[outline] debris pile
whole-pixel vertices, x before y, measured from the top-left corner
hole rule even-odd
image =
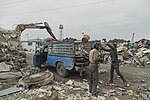
[[[122,64],[123,63],[124,64],[128,64],[128,66],[143,67],[150,67],[150,50],[148,49],[143,49],[139,48],[141,49],[137,49],[137,51],[133,53],[134,52],[129,50],[125,52],[124,52],[122,56],[123,58]]]
[[[0,72],[15,70],[21,70],[19,69],[27,66],[28,66],[26,58],[26,53],[24,51],[20,51],[16,49],[16,48],[12,46],[8,47],[6,46],[2,46],[0,49],[0,67],[1,65],[0,70]]]
[[[149,46],[150,42],[149,40],[142,39],[136,42],[132,43],[129,42],[131,41],[126,41],[118,39],[113,39],[115,40],[110,40],[109,43],[116,43],[118,47],[117,46],[117,50],[120,62],[121,62],[120,65],[126,66],[130,67],[128,66],[141,67],[150,67],[150,50]],[[108,52],[102,50],[103,62],[104,63],[109,63],[110,61],[109,56],[110,55],[106,53]],[[110,48],[105,45],[105,42],[103,43],[102,41],[102,45],[105,49],[109,49]]]
[[[88,92],[89,88],[88,82],[87,79],[85,79],[78,81],[68,78],[67,81],[61,81],[62,79],[61,77],[60,81],[55,80],[54,74],[51,72],[47,70],[40,69],[36,67],[29,67],[27,63],[26,56],[25,52],[20,51],[13,47],[1,47],[0,50],[0,99],[3,100],[56,100],[113,100],[125,100],[119,97],[122,96],[129,97],[124,99],[127,100],[149,100],[150,98],[150,84],[146,83],[144,79],[140,81],[142,84],[141,86],[138,84],[138,88],[132,88],[132,85],[134,85],[135,85],[134,82],[129,82],[131,86],[124,87],[122,86],[118,86],[114,84],[108,84],[106,81],[100,80],[98,84],[98,94],[97,96],[93,96]],[[132,65],[134,60],[137,64],[141,66],[145,65],[149,66],[150,58],[150,52],[148,48],[147,49],[143,49],[139,48],[141,49],[137,49],[136,53],[129,50],[127,52],[123,51],[124,52],[125,52],[123,56],[124,58],[123,60],[125,65],[125,61],[128,61]],[[99,74],[103,76],[103,74],[108,74],[108,70],[105,68],[100,68],[102,67],[100,64]],[[81,49],[75,54],[83,54]],[[108,80],[107,79],[104,75],[104,80]],[[130,77],[130,81],[134,78]],[[136,80],[136,83],[138,83],[139,80]],[[133,73],[129,74],[130,75]],[[110,98],[112,99],[107,99]]]
[[[135,95],[135,99],[137,100],[149,100],[150,98],[150,86],[146,85],[148,84],[143,84],[141,87],[140,85],[136,91]]]
[[[85,79],[81,82],[79,82],[71,79],[66,82],[60,82],[54,81],[49,83],[45,85],[41,85],[37,86],[33,85],[32,87],[24,88],[13,87],[3,90],[0,91],[0,95],[3,97],[0,97],[0,98],[4,100],[8,99],[23,100],[91,100],[89,99],[96,100],[107,100],[105,99],[110,97],[114,98],[116,100],[121,100],[116,96],[121,96],[125,95],[132,96],[130,97],[135,99],[133,100],[141,100],[144,98],[149,98],[149,87],[138,87],[140,88],[136,91],[133,91],[133,90],[121,87],[118,86],[118,87],[106,84],[105,85],[108,86],[109,86],[114,89],[107,89],[103,87],[100,87],[97,98],[96,96],[92,96],[88,91],[88,83],[86,79]],[[104,84],[105,83],[99,83],[102,85],[104,85]],[[4,93],[3,91],[9,91]],[[12,92],[14,94],[8,94]],[[147,100],[149,99],[145,99],[143,100]],[[145,94],[146,93],[148,94]],[[140,98],[142,99],[139,99]]]
[[[109,84],[105,82],[102,80],[99,81],[98,90],[98,96],[92,96],[88,91],[88,87],[89,87],[87,79],[83,79],[82,81],[77,81],[70,79],[64,82],[65,81],[61,81],[59,82],[55,80],[54,79],[54,74],[49,71],[39,71],[39,69],[35,68],[36,69],[30,68],[30,72],[28,68],[27,71],[27,73],[22,75],[24,77],[18,79],[15,84],[13,84],[7,88],[3,89],[1,87],[0,95],[0,99],[5,100],[11,99],[14,100],[91,100],[89,99],[96,100],[106,100],[111,97],[112,98],[115,100],[123,100],[118,98],[120,97],[118,96],[128,96],[134,100],[148,100],[150,97],[150,93],[149,95],[150,88],[145,82],[144,80],[141,80],[142,83],[145,83],[144,85],[140,86],[136,89],[134,90],[130,87],[124,87],[118,86],[114,84]],[[2,85],[5,84],[2,82],[0,86],[3,87]],[[24,71],[23,69],[22,72]],[[16,73],[15,74],[17,77]]]

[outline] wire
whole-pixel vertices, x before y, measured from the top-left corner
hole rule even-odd
[[[49,11],[60,10],[70,8],[80,7],[85,6],[98,4],[103,3],[115,1],[116,0],[105,0],[107,1],[102,1],[90,3],[82,4],[69,6],[63,7],[54,8],[48,9],[39,10],[35,11],[27,12],[16,13],[12,14],[2,15],[0,17],[13,16],[18,15],[22,15],[34,13],[46,12]]]
[[[29,0],[21,0],[19,1],[15,1],[6,3],[0,4],[0,6],[3,6],[12,4],[24,2]]]

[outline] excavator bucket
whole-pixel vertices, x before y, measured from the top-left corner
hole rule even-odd
[[[47,22],[44,22],[45,27],[48,33],[56,40],[57,40],[53,33],[52,34],[52,30]]]

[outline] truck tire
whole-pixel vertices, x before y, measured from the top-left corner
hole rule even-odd
[[[42,86],[53,82],[54,78],[54,77],[53,73],[48,70],[44,71],[38,72],[28,75],[27,75],[23,77],[19,80],[19,84],[17,85],[24,87],[24,88],[28,88],[30,86]]]
[[[69,76],[69,70],[65,69],[64,64],[62,62],[58,62],[57,65],[57,69],[56,67],[57,72],[61,77],[65,78]]]

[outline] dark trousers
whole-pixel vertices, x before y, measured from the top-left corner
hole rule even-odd
[[[93,94],[94,95],[95,95],[97,91],[98,77],[98,64],[94,64],[90,63],[89,66],[89,92]]]
[[[118,75],[119,75],[123,82],[124,84],[126,81],[120,72],[119,67],[119,62],[112,62],[111,64],[110,77],[110,83],[113,83],[114,71],[115,70]]]

